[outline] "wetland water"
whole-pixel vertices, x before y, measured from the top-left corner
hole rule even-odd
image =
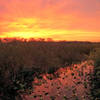
[[[41,75],[41,78],[35,78],[34,82],[33,83],[34,89],[32,93],[33,94],[27,95],[23,95],[23,99],[26,100],[91,100],[90,89],[91,88],[90,85],[90,76],[92,75],[93,71],[93,64],[90,62],[84,62],[80,64],[75,64],[65,68],[61,68],[54,74],[56,75],[49,74],[45,74]]]

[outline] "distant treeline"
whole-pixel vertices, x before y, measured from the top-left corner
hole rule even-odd
[[[100,43],[81,42],[68,42],[64,41],[60,42],[47,41],[49,42],[43,41],[28,41],[15,40],[17,39],[7,42],[9,41],[5,39],[6,42],[2,41],[0,41],[0,80],[3,80],[1,81],[0,82],[0,100],[15,100],[17,96],[21,98],[19,94],[19,91],[24,92],[28,89],[31,89],[32,87],[32,83],[31,83],[34,79],[33,77],[37,76],[42,73],[51,73],[55,72],[58,68],[63,67],[65,67],[71,64],[77,63],[88,59],[88,57],[90,54],[90,52],[94,50],[94,48],[100,47]]]
[[[94,47],[100,45],[96,43],[82,42],[56,42],[48,41],[50,42],[40,41],[31,41],[27,42],[27,41],[14,40],[10,42],[0,42],[0,65],[6,66],[5,65],[12,67],[13,65],[15,68],[24,67],[28,68],[31,67],[42,68],[41,72],[49,68],[54,67],[56,68],[61,67],[63,67],[73,63],[79,62],[83,60],[86,60],[91,50],[93,50]]]

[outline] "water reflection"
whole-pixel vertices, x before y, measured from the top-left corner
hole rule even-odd
[[[89,78],[90,80],[90,75],[92,75],[93,71],[93,66],[91,62],[84,62],[81,64],[76,64],[65,68],[61,68],[55,73],[55,77],[54,75],[46,74],[41,76],[41,78],[35,78],[35,81],[33,82],[34,86],[34,90],[32,94],[30,95],[25,95],[23,96],[24,100],[91,100],[90,89],[89,82],[90,84]],[[56,78],[55,78],[56,76],[60,76]]]

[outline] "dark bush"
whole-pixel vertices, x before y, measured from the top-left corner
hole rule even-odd
[[[91,89],[92,92],[92,96],[93,94],[94,100],[98,99],[96,100],[100,99],[100,48],[96,48],[91,52],[90,57],[93,61],[94,59],[94,76],[92,80],[92,91]]]
[[[71,64],[80,62],[87,59],[89,54],[92,49],[98,45],[99,44],[95,44],[86,42],[52,42],[36,41],[32,41],[26,42],[27,41],[12,40],[14,41],[7,42],[3,43],[5,42],[0,41],[0,99],[5,100],[15,100],[17,96],[19,98],[18,100],[22,99],[20,93],[23,93],[27,91],[25,90],[29,90],[29,94],[32,89],[32,81],[33,81],[35,76],[38,76],[39,78],[39,74],[44,73],[54,73],[58,68],[62,67],[66,67],[66,66]]]

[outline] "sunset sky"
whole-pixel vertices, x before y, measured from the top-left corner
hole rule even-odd
[[[0,37],[11,37],[30,38],[51,38],[55,40],[59,40],[76,41],[100,41],[100,0],[0,0]]]

